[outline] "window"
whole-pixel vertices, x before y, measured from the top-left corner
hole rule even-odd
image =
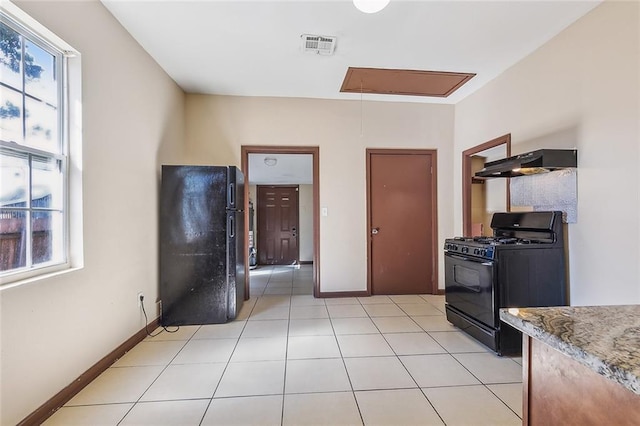
[[[1,12],[0,26],[0,277],[4,283],[7,277],[22,277],[32,275],[35,270],[39,273],[49,272],[54,268],[68,265],[69,253],[68,183],[69,139],[66,131],[68,120],[65,91],[66,59],[61,48],[37,35],[28,28]]]

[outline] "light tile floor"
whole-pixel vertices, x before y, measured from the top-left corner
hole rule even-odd
[[[444,315],[444,297],[428,295],[384,296],[357,298],[316,299],[312,297],[312,267],[293,267],[260,267],[251,273],[251,299],[245,303],[237,320],[227,324],[181,327],[178,333],[161,333],[140,343],[54,414],[45,425],[384,425],[521,425],[522,366],[519,358],[499,357],[449,324]]]

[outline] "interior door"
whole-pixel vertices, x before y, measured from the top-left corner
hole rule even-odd
[[[257,232],[258,246],[258,263],[268,265],[287,265],[297,263],[299,254],[298,249],[298,222],[299,211],[298,186],[257,186],[258,218]]]
[[[435,246],[437,233],[435,229],[436,219],[435,150],[367,150],[368,177],[369,239],[369,285],[372,294],[402,294],[437,293],[436,273],[437,257]]]

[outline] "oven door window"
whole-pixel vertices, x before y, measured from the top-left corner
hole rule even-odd
[[[495,308],[494,272],[495,268],[494,262],[488,261],[484,262],[479,260],[448,254],[445,257],[445,278],[446,302],[451,306],[471,317],[491,327],[497,327],[497,322]]]
[[[481,273],[482,272],[474,268],[470,268],[466,266],[460,265],[454,265],[454,279],[455,283],[468,289],[471,291],[478,293],[482,291]]]

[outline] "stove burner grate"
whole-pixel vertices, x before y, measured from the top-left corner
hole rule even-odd
[[[526,239],[522,238],[510,237],[503,237],[481,236],[470,238],[466,238],[462,237],[456,238],[456,240],[463,241],[471,241],[482,244],[498,245],[507,244],[528,244],[541,243],[542,241],[538,240]]]
[[[473,237],[473,241],[483,244],[491,244],[495,245],[500,244],[515,244],[520,242],[519,238],[511,237],[500,237],[482,236],[477,237]]]

